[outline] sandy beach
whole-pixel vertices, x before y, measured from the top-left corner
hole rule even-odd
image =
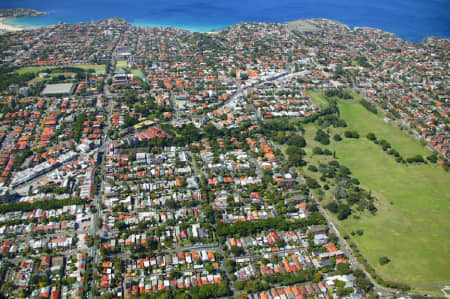
[[[25,29],[19,27],[4,23],[9,18],[0,18],[0,32],[5,32],[20,31]]]

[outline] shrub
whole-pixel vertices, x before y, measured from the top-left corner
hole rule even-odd
[[[333,137],[334,140],[338,142],[342,140],[342,138],[339,134],[335,134]]]
[[[330,144],[329,135],[322,130],[320,128],[318,131],[317,129],[316,135],[314,139],[315,140],[319,142],[324,145],[326,145]]]
[[[378,111],[375,105],[364,99],[363,98],[360,102],[362,106],[363,106],[369,111],[375,114],[379,113],[378,112]]]
[[[346,131],[345,130],[344,135],[346,138],[351,138],[358,139],[359,137],[359,135],[357,131]]]
[[[322,149],[319,147],[314,147],[313,150],[313,154],[316,155],[322,155],[323,153]]]
[[[295,135],[291,135],[288,139],[287,144],[293,146],[301,147],[305,147],[306,146],[306,142],[304,138],[305,137],[303,137],[299,135],[293,134]]]
[[[346,204],[340,204],[338,210],[338,218],[339,220],[343,220],[347,218],[351,213],[351,211],[350,207]]]
[[[313,165],[309,165],[308,168],[309,171],[313,172],[317,172],[318,171],[317,167]]]
[[[436,163],[438,159],[437,155],[435,154],[433,154],[429,156],[428,155],[427,160],[432,163]]]
[[[338,211],[338,204],[334,201],[332,202],[331,202],[325,206],[325,208],[334,213],[337,213]]]
[[[371,133],[368,133],[366,137],[368,137],[366,138],[372,141],[376,140],[376,135],[374,133],[370,132]]]
[[[324,149],[323,154],[326,155],[331,156],[332,154],[332,152],[328,149]]]
[[[379,261],[380,265],[384,265],[389,263],[390,261],[390,260],[387,256],[383,256],[379,258]]]
[[[415,156],[408,158],[407,157],[407,162],[410,163],[423,163],[425,162],[424,158],[420,155],[415,155]]]
[[[379,143],[383,149],[385,151],[390,148],[391,148],[391,146],[389,142],[384,139],[383,139],[379,141]]]

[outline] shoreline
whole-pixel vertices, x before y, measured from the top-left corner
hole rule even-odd
[[[14,32],[26,30],[26,28],[20,27],[16,25],[12,25],[7,23],[7,22],[9,19],[13,19],[15,18],[7,17],[0,17],[0,32]]]
[[[194,32],[212,34],[216,34],[229,26],[232,26],[236,24],[224,25],[220,25],[215,28],[204,28],[209,26],[202,25],[202,26],[195,28],[197,26],[185,26],[178,24],[160,24],[148,23],[143,20],[136,20],[133,22],[126,21],[125,19],[119,18],[127,22],[131,25],[137,27],[144,27],[151,28],[162,27],[178,29]],[[353,26],[353,29],[350,25],[336,21],[324,18],[313,18],[309,19],[299,19],[291,21],[283,22],[271,22],[274,23],[286,25],[300,21],[305,21],[315,19],[319,19],[339,23],[354,31],[360,28],[369,28],[378,30],[392,34],[406,41],[419,44],[425,40],[429,38],[446,39],[450,39],[450,37],[436,36],[427,36],[420,41],[414,41],[401,37],[395,33],[387,31],[383,29],[369,26]],[[35,26],[31,26],[11,24],[7,21],[17,19],[16,17],[0,17],[0,34],[10,32],[15,32],[27,30],[32,30],[41,27],[45,27],[54,25],[55,24],[47,25]]]

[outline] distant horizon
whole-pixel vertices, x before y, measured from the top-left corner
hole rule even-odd
[[[428,38],[450,39],[450,37],[431,35],[425,37],[419,41],[413,41],[403,38],[394,32],[371,26],[351,26],[340,21],[327,18],[307,18],[295,19],[290,21],[282,22],[249,21],[245,21],[224,25],[221,27],[213,28],[207,25],[195,27],[173,24],[153,24],[140,20],[133,22],[131,22],[121,17],[107,17],[89,21],[83,21],[72,23],[60,21],[53,24],[45,25],[31,25],[28,21],[32,22],[34,18],[39,18],[39,16],[34,17],[7,18],[4,22],[11,25],[21,27],[26,29],[31,28],[45,27],[58,24],[58,23],[71,24],[95,22],[110,19],[121,19],[133,26],[141,26],[151,28],[171,28],[185,30],[187,31],[204,33],[211,32],[219,32],[229,27],[242,23],[258,23],[281,24],[285,24],[301,20],[305,20],[322,19],[341,23],[347,26],[353,30],[357,28],[370,28],[384,31],[385,32],[391,33],[409,42],[419,43]]]
[[[45,27],[55,25],[59,23],[70,24],[96,22],[109,19],[121,19],[133,26],[141,26],[151,28],[171,28],[184,30],[194,32],[199,32],[203,33],[212,32],[219,32],[226,29],[231,26],[237,25],[243,23],[257,23],[280,24],[285,24],[301,20],[305,20],[306,21],[310,20],[319,19],[342,23],[343,25],[347,25],[350,29],[354,30],[357,28],[370,28],[380,30],[397,35],[393,32],[388,31],[381,28],[370,26],[351,26],[342,22],[336,20],[324,18],[318,18],[296,19],[290,21],[282,22],[246,21],[240,22],[227,25],[223,25],[223,27],[212,28],[206,24],[202,27],[191,27],[182,25],[170,24],[157,24],[145,23],[145,21],[139,20],[131,22],[121,17],[107,17],[89,21],[82,21],[74,23],[63,22],[61,21],[53,24],[47,25],[30,25],[27,21],[39,17],[22,17],[18,18],[8,17],[4,22],[11,25],[18,26],[25,28],[32,28]],[[446,39],[450,39],[450,37],[445,37],[432,35],[424,38],[424,39],[432,37],[437,38]],[[22,19],[26,20],[25,22],[21,21]]]
[[[210,3],[203,0],[194,1],[182,0],[175,0],[168,3],[161,0],[155,0],[150,4],[140,0],[135,0],[133,5],[125,5],[124,1],[110,0],[107,6],[103,1],[82,1],[78,3],[64,3],[54,0],[45,0],[38,3],[31,0],[21,0],[13,3],[4,3],[0,8],[27,8],[49,13],[45,16],[12,19],[7,22],[12,25],[27,27],[47,26],[62,22],[71,24],[101,20],[111,18],[121,18],[133,25],[153,27],[173,27],[193,31],[206,32],[225,28],[238,23],[249,22],[284,23],[301,19],[327,19],[343,23],[352,28],[357,27],[370,27],[393,33],[403,39],[413,42],[419,42],[428,37],[450,38],[450,4],[443,0],[437,0],[424,3],[420,0],[380,0],[375,3],[361,3],[356,0],[345,0],[336,2],[331,0],[280,0],[275,3],[267,0],[243,2],[235,0],[230,0],[225,3]]]

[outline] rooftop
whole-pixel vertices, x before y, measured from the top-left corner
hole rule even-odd
[[[46,85],[45,89],[43,90],[41,94],[43,95],[60,94],[70,94],[73,92],[75,85],[74,83],[62,83],[58,84],[50,84]]]

